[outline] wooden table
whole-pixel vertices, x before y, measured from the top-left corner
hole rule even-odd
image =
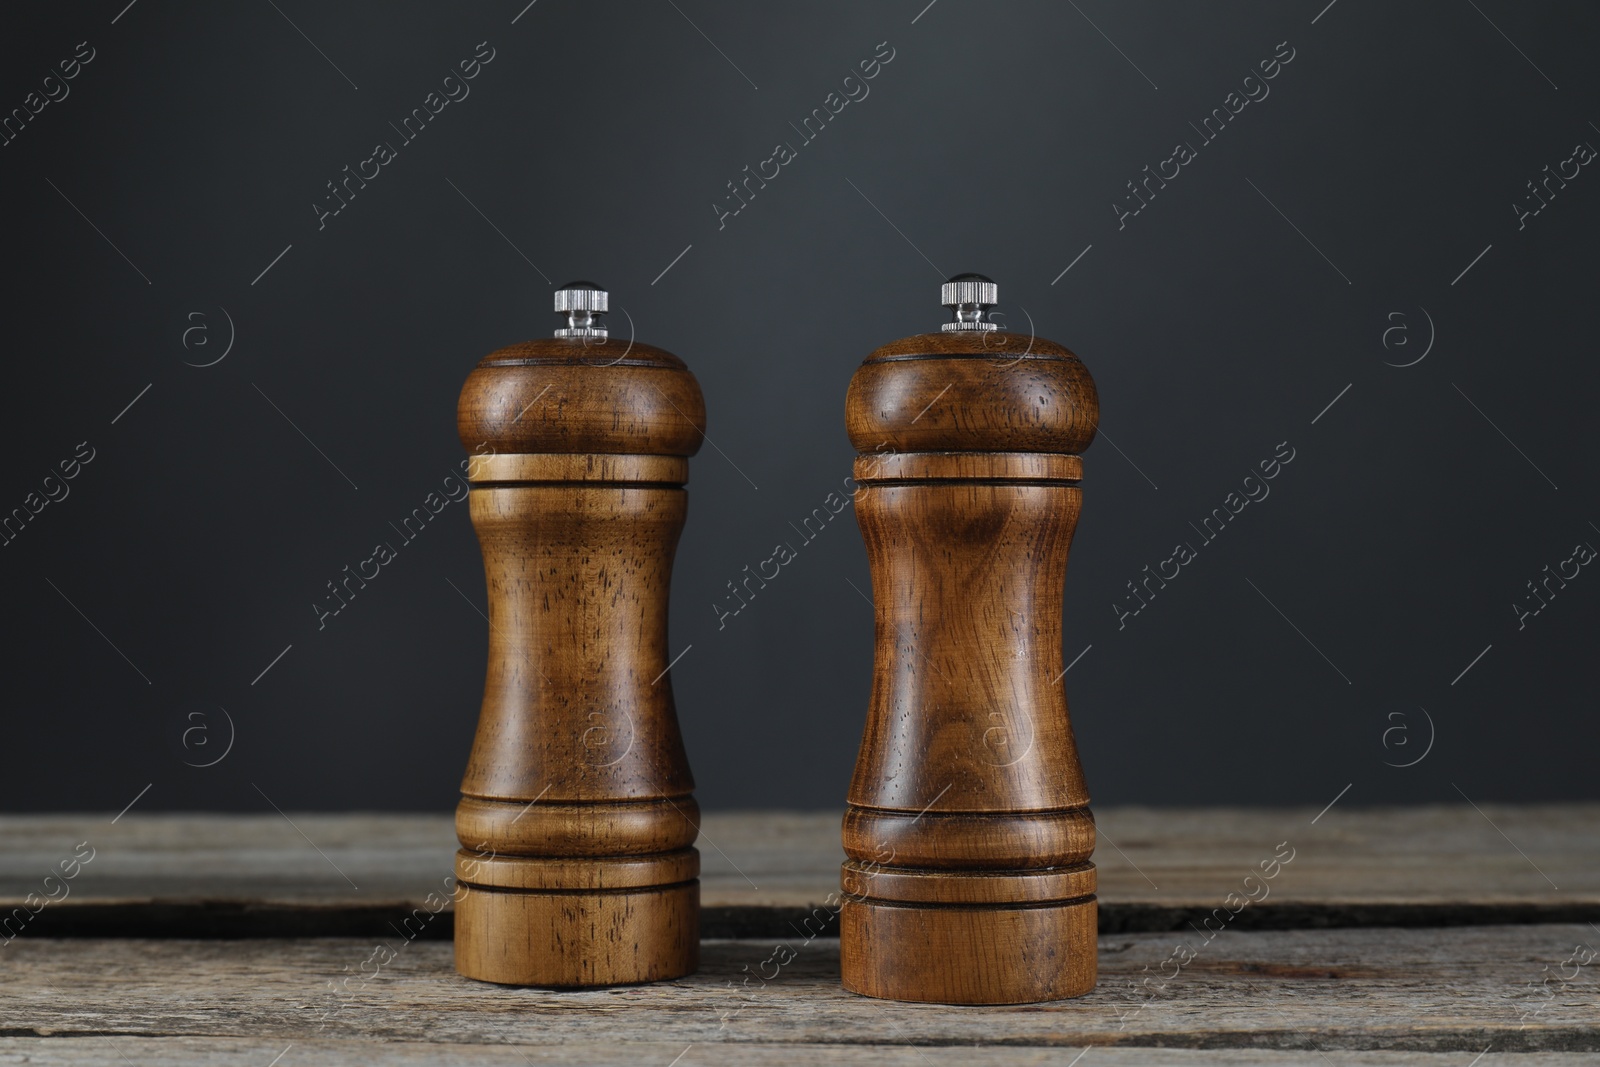
[[[838,944],[827,921],[841,857],[837,814],[706,814],[701,841],[706,940],[700,973],[679,982],[586,992],[494,988],[457,977],[450,962],[448,890],[455,842],[448,816],[155,816],[0,817],[0,900],[7,915],[30,893],[57,896],[0,948],[0,1063],[485,1064],[998,1064],[1544,1064],[1600,1064],[1600,805],[1395,808],[1100,810],[1100,988],[1078,1001],[1021,1007],[959,1008],[886,1003],[846,994],[838,985]],[[1293,850],[1258,903],[1228,903],[1260,862]],[[94,856],[69,880],[45,883],[48,874],[87,840]]]

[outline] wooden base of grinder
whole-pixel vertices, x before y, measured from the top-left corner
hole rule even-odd
[[[1017,1004],[1058,1000],[1084,995],[1094,988],[1097,978],[1097,902],[1093,897],[1082,901],[1028,906],[914,905],[846,900],[841,912],[842,982],[852,992],[883,999],[951,1004]]]
[[[683,977],[698,968],[700,894],[697,850],[689,849],[664,856],[645,856],[606,861],[585,860],[580,862],[519,857],[481,858],[466,850],[458,854],[458,878],[470,866],[476,884],[460,880],[455,905],[455,964],[463,976],[499,984],[556,987],[587,987],[638,983]],[[552,883],[567,882],[580,869],[591,887],[550,889]],[[688,879],[671,884],[626,884],[684,873]]]

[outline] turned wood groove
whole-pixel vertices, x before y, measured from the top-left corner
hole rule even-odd
[[[688,457],[651,455],[557,454],[495,454],[469,457],[468,480],[481,484],[508,483],[642,483],[680,486],[687,483],[689,472]]]
[[[459,437],[471,453],[469,513],[482,549],[489,599],[489,655],[482,708],[457,811],[456,962],[463,975],[506,984],[583,987],[680,977],[697,966],[699,926],[698,810],[672,698],[667,618],[672,557],[687,514],[687,462],[704,436],[704,407],[698,385],[678,357],[644,344],[590,340],[538,339],[484,357],[465,383],[458,408]]]
[[[1092,380],[1075,355],[1053,342],[995,331],[920,335],[878,349],[852,378],[846,406],[847,429],[857,452],[855,513],[866,545],[874,590],[875,666],[867,716],[843,825],[841,956],[844,985],[856,992],[893,999],[971,1004],[1041,1001],[1080,995],[1094,988],[1096,969],[1095,831],[1061,682],[1062,593],[1068,554],[1081,503],[1079,453],[1093,440],[1099,407]]]

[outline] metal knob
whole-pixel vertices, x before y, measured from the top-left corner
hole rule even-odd
[[[942,330],[946,332],[971,330],[990,331],[999,329],[998,324],[987,320],[987,311],[998,303],[998,286],[991,279],[977,273],[965,273],[954,276],[941,286],[941,305],[953,308],[953,321],[942,324]]]
[[[554,293],[554,311],[566,315],[566,325],[553,331],[556,338],[589,338],[606,339],[608,331],[606,327],[600,324],[599,316],[608,311],[608,292],[596,283],[578,280],[561,285]]]

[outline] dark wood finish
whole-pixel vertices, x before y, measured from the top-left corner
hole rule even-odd
[[[470,453],[470,514],[482,548],[489,598],[489,659],[482,710],[457,813],[456,966],[466,976],[505,984],[595,986],[679,977],[697,966],[699,930],[698,811],[672,699],[666,617],[672,559],[685,519],[687,462],[704,437],[704,404],[695,378],[676,356],[637,342],[549,339],[504,348],[483,359],[464,385],[458,409],[458,433]]]
[[[1000,1004],[1062,999],[1091,991],[1096,979],[1095,833],[1062,686],[1062,589],[1080,502],[1078,453],[1093,439],[1099,407],[1092,380],[1075,354],[1051,342],[1010,333],[923,334],[878,349],[856,371],[847,398],[847,429],[858,452],[856,510],[872,572],[876,630],[874,682],[843,828],[841,967],[846,988],[880,998],[965,1004]]]
[[[853,445],[863,454],[907,452],[1001,452],[1076,455],[1089,446],[1097,427],[1098,403],[1094,382],[1078,357],[1065,347],[1045,340],[997,331],[992,333],[945,333],[917,335],[876,349],[855,373],[847,400],[846,425]]]

